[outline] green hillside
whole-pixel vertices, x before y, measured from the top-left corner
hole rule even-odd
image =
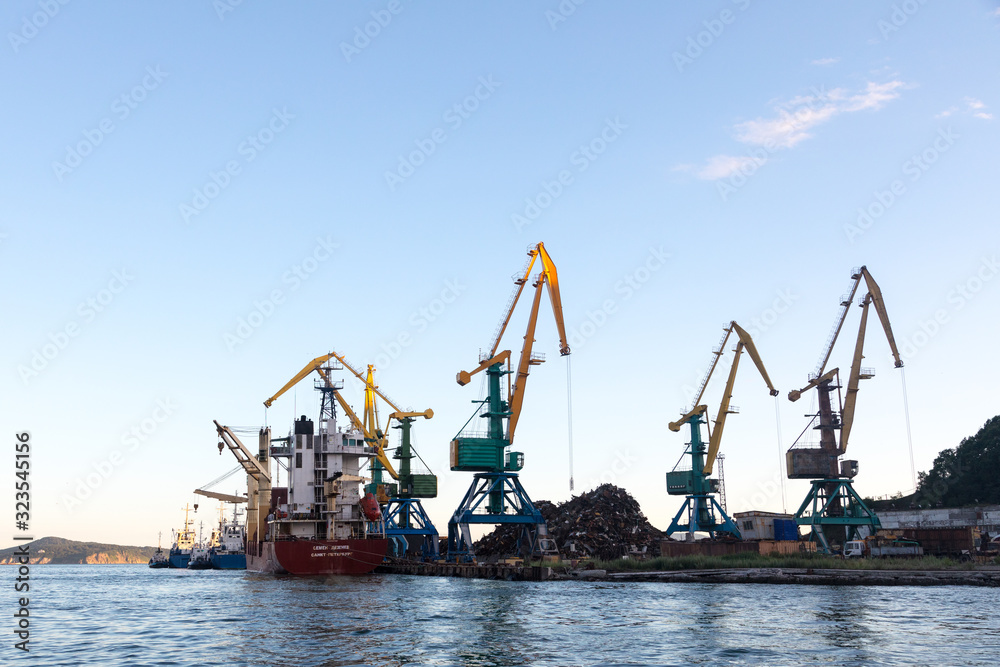
[[[147,563],[156,549],[155,547],[128,546],[76,541],[55,537],[44,537],[28,543],[29,547],[31,563],[54,564],[104,564]],[[0,564],[11,564],[20,547],[16,547],[0,550]]]

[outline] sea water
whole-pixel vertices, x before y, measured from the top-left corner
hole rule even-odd
[[[967,587],[905,587],[579,582],[515,582],[391,575],[352,577],[277,577],[239,571],[152,570],[143,565],[49,566],[31,567],[29,653],[14,649],[16,597],[9,595],[0,665],[288,665],[292,666],[401,665],[804,665],[997,665],[1000,658],[1000,598],[996,589]]]

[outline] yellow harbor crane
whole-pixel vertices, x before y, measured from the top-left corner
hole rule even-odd
[[[679,432],[684,424],[690,425],[691,440],[686,451],[673,470],[667,473],[667,489],[669,495],[686,495],[686,500],[667,529],[668,536],[678,532],[693,533],[703,531],[714,535],[727,534],[740,539],[739,529],[713,495],[719,491],[718,480],[710,478],[720,447],[727,416],[739,410],[730,403],[741,354],[746,349],[772,395],[777,396],[778,392],[772,384],[751,336],[733,320],[725,328],[725,333],[719,345],[713,352],[714,357],[690,409],[677,420],[667,425],[670,431]],[[700,425],[704,423],[709,406],[700,403],[706,388],[732,333],[737,337],[734,356],[713,429],[709,425],[709,440],[707,450],[701,436]],[[686,455],[690,455],[690,469],[685,462]]]
[[[858,473],[858,461],[840,459],[846,452],[854,422],[860,380],[874,377],[874,369],[861,367],[869,307],[874,306],[889,344],[896,369],[903,366],[892,332],[881,290],[866,267],[862,266],[852,272],[851,291],[841,299],[841,311],[828,339],[818,365],[803,388],[789,392],[788,399],[795,402],[807,391],[816,388],[819,407],[819,412],[811,417],[810,425],[818,422],[814,429],[819,431],[820,439],[818,446],[802,441],[802,435],[786,453],[787,476],[791,479],[812,479],[812,488],[796,514],[798,525],[808,525],[823,551],[832,552],[833,529],[846,541],[862,537],[860,528],[865,527],[872,535],[881,527],[878,518],[853,489],[852,480]],[[840,389],[839,368],[826,371],[826,367],[843,326],[850,306],[863,280],[868,290],[858,303],[862,311],[846,392],[839,412],[833,409],[831,393]]]
[[[451,443],[450,458],[451,470],[476,472],[473,483],[449,522],[448,559],[461,561],[474,559],[469,524],[512,524],[521,526],[520,545],[524,555],[548,549],[547,528],[544,519],[521,486],[517,472],[523,468],[523,453],[508,451],[514,439],[522,410],[530,367],[544,362],[544,356],[532,353],[542,291],[547,288],[558,331],[560,355],[570,355],[563,318],[558,276],[555,265],[542,242],[528,248],[528,260],[523,270],[515,278],[515,286],[486,354],[481,356],[479,365],[471,371],[460,371],[456,378],[459,385],[467,385],[473,376],[485,370],[487,377],[487,395],[469,422],[477,416],[486,420],[486,432],[458,433]],[[541,270],[532,284],[535,292],[514,380],[511,386],[510,350],[497,351],[518,300],[530,278],[536,260],[541,262]],[[507,401],[502,396],[500,379],[507,375]]]

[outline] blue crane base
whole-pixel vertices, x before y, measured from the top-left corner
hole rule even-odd
[[[522,526],[519,541],[521,555],[527,557],[540,552],[540,540],[547,540],[547,528],[545,520],[522,486],[516,473],[494,472],[476,473],[472,484],[449,522],[447,561],[452,562],[469,562],[475,558],[469,526],[473,524],[511,524]]]
[[[668,537],[678,532],[684,532],[692,534],[696,532],[707,532],[714,535],[718,533],[727,533],[738,539],[743,539],[736,524],[727,514],[711,494],[695,494],[686,496],[684,503],[675,516],[667,530]]]
[[[383,508],[383,517],[386,535],[390,540],[390,556],[397,558],[405,558],[419,552],[421,560],[437,560],[439,553],[439,534],[419,500],[411,498],[391,498]]]
[[[828,478],[812,481],[810,491],[794,516],[798,525],[809,526],[820,552],[829,554],[834,552],[827,529],[837,529],[845,540],[862,539],[861,527],[867,527],[873,536],[881,527],[878,517],[866,504],[853,488],[852,481],[848,478]]]

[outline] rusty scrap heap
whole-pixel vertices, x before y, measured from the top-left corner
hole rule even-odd
[[[606,484],[558,505],[543,500],[535,503],[546,521],[550,537],[554,539],[562,556],[566,558],[588,557],[605,560],[631,555],[642,557],[658,554],[658,546],[664,534],[651,525],[643,514],[638,503],[625,490],[611,484]],[[475,543],[475,552],[481,560],[517,555],[517,528],[510,526],[500,526]]]

